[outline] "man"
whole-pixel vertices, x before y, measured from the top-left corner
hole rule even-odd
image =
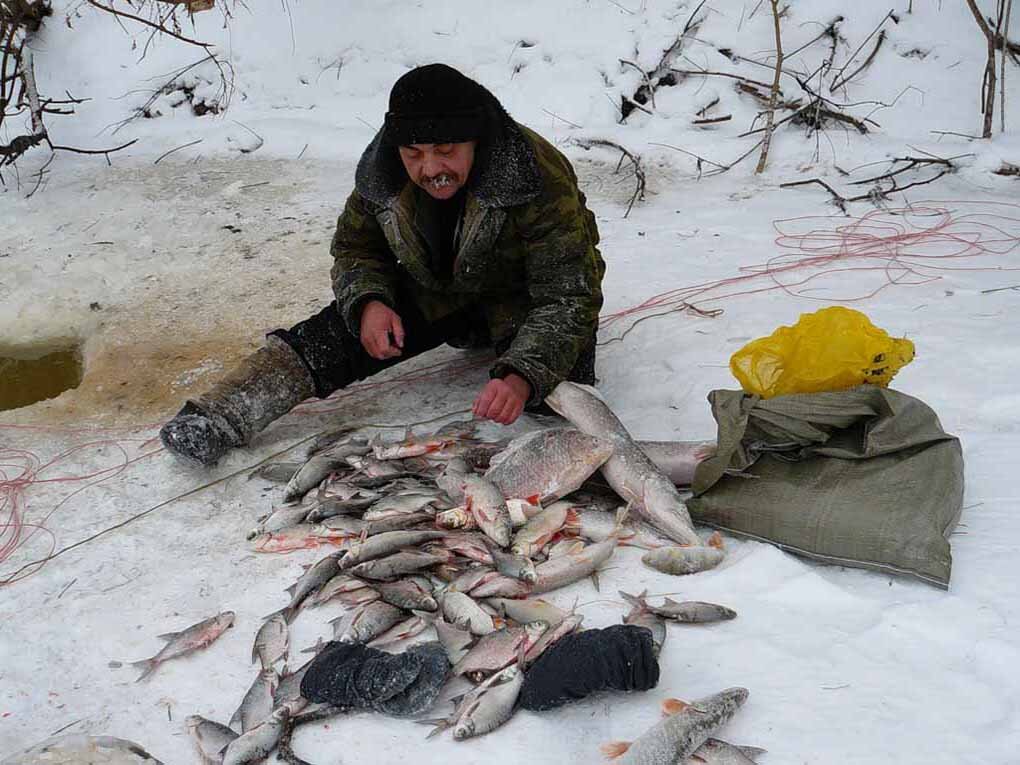
[[[598,250],[597,227],[569,161],[546,140],[512,120],[489,90],[446,65],[434,64],[408,71],[393,86],[384,125],[362,156],[357,169],[355,188],[339,218],[330,251],[335,260],[331,275],[336,300],[321,312],[290,329],[271,332],[265,344],[210,391],[186,406],[160,430],[162,441],[172,453],[205,464],[214,464],[229,448],[247,444],[254,435],[305,398],[327,396],[334,391],[444,343],[457,347],[493,346],[499,355],[473,405],[474,416],[510,425],[525,407],[534,408],[563,379],[593,384],[595,341],[605,265]]]

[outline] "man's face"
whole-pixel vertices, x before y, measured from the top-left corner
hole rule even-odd
[[[416,144],[399,147],[400,157],[410,179],[433,197],[440,200],[452,198],[467,182],[472,167],[477,141],[440,144]]]

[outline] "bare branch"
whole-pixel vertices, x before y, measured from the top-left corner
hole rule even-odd
[[[643,201],[646,188],[646,177],[640,162],[640,156],[634,154],[619,144],[609,140],[596,138],[588,139],[574,139],[574,143],[587,151],[596,146],[615,149],[621,152],[621,164],[624,158],[631,162],[636,180],[636,186],[623,217],[627,218],[636,201]]]
[[[776,49],[775,73],[771,91],[769,107],[766,116],[766,123],[764,136],[762,142],[762,150],[755,173],[760,175],[765,169],[772,136],[776,105],[779,99],[780,85],[780,80],[782,72],[783,58],[780,23],[780,13],[778,5],[779,0],[770,0],[773,14]]]

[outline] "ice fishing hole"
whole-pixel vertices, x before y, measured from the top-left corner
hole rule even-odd
[[[83,377],[83,361],[80,346],[76,343],[66,343],[13,347],[0,345],[0,411],[15,409],[58,396],[65,391],[78,387]]]

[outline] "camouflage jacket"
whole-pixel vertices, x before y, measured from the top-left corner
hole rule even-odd
[[[603,299],[601,289],[605,266],[597,247],[599,239],[596,225],[569,161],[542,137],[508,119],[502,137],[492,143],[486,161],[468,190],[451,280],[438,278],[429,267],[430,257],[416,210],[416,189],[399,167],[394,170],[392,154],[382,151],[379,137],[368,147],[357,168],[356,186],[338,220],[331,247],[333,257],[332,284],[343,318],[352,334],[359,336],[361,307],[373,298],[397,308],[397,293],[410,294],[427,319],[432,322],[470,305],[479,307],[486,320],[487,334],[496,348],[506,348],[490,372],[496,378],[515,370],[529,381],[534,394],[530,404],[538,403],[570,372],[584,346],[593,340]]]

